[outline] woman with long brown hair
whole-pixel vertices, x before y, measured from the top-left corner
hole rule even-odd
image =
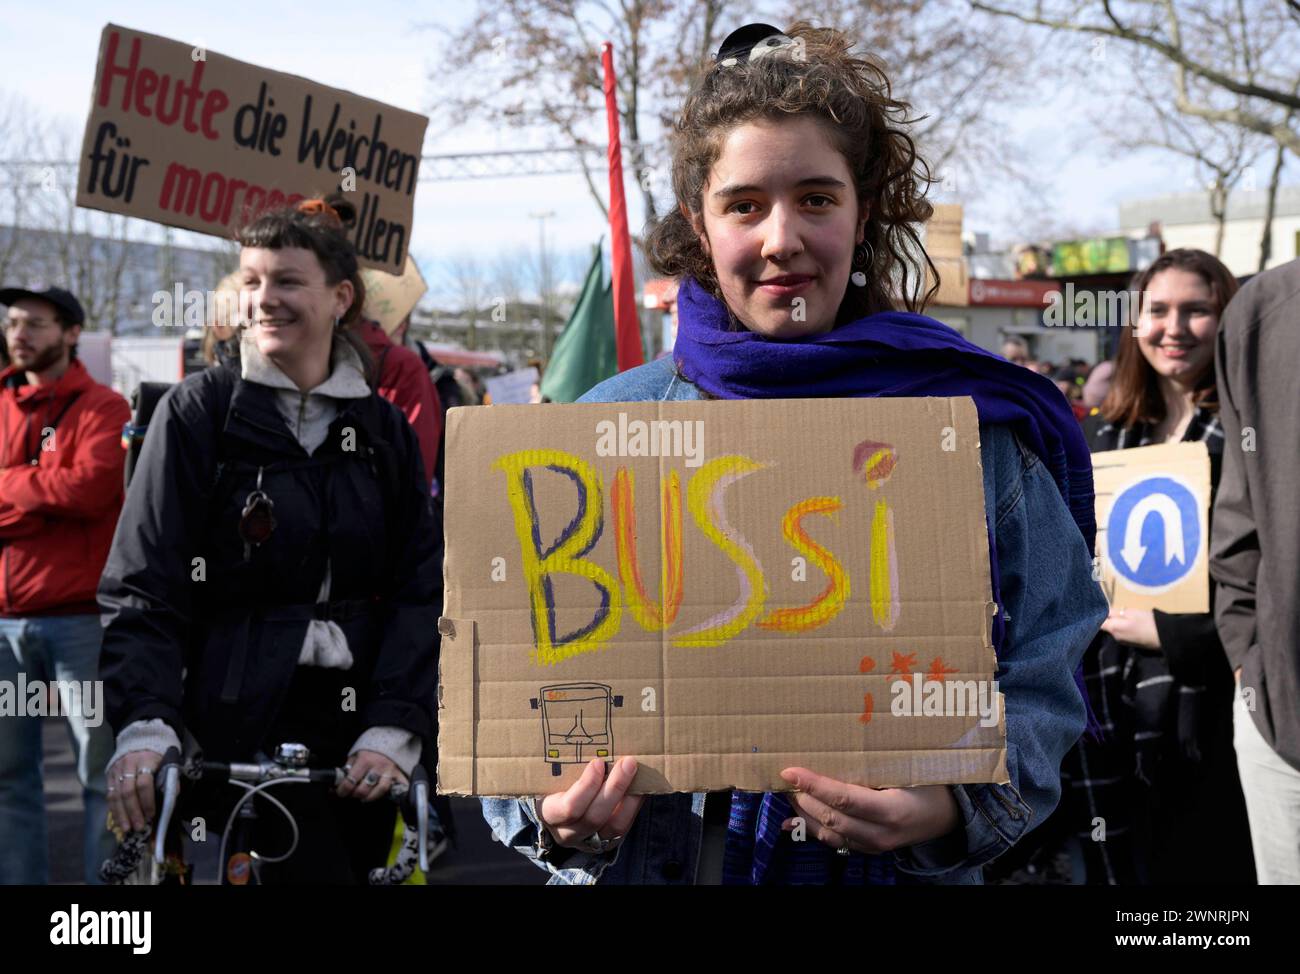
[[[1232,747],[1231,695],[1234,683],[1214,622],[1212,605],[1209,613],[1177,613],[1139,609],[1112,610],[1085,657],[1085,674],[1094,711],[1102,722],[1102,740],[1083,738],[1067,762],[1076,830],[1082,842],[1089,883],[1254,882],[1254,871],[1246,815]],[[1217,488],[1224,444],[1216,397],[1214,354],[1219,318],[1239,286],[1230,271],[1215,257],[1198,249],[1173,249],[1134,277],[1129,289],[1140,299],[1134,328],[1122,336],[1111,387],[1100,408],[1084,426],[1093,453],[1165,443],[1204,441],[1210,456],[1212,493]],[[1094,841],[1096,819],[1105,819],[1105,841]]]

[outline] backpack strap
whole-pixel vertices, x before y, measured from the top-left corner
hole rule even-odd
[[[208,508],[209,522],[216,515],[219,498],[223,498],[222,490],[231,478],[231,465],[225,453],[223,432],[228,420],[236,382],[240,380],[230,366],[215,366],[219,370],[215,384],[217,393],[211,401],[211,408],[215,421],[214,439],[216,460],[212,474]]]
[[[27,462],[32,465],[37,465],[45,439],[45,432],[55,430],[62,419],[81,396],[83,392],[79,391],[72,394],[52,420],[47,422],[40,432],[37,444],[34,448],[27,447]],[[27,443],[23,443],[26,448]]]

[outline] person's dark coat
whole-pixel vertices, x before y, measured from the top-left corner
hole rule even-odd
[[[1241,668],[1241,687],[1255,691],[1255,705],[1249,712],[1260,735],[1278,756],[1300,771],[1300,567],[1300,505],[1296,501],[1296,482],[1300,474],[1300,453],[1295,432],[1300,428],[1300,396],[1296,395],[1296,371],[1300,358],[1300,262],[1299,258],[1257,274],[1242,287],[1224,310],[1217,339],[1216,372],[1226,441],[1230,446],[1225,458],[1222,488],[1215,501],[1209,569],[1218,591],[1216,610],[1219,629],[1232,669]]]
[[[1121,884],[1253,883],[1255,877],[1248,823],[1233,748],[1232,699],[1234,680],[1214,623],[1213,604],[1207,613],[1153,613],[1161,645],[1159,652],[1122,643],[1100,631],[1084,656],[1084,672],[1093,709],[1103,728],[1100,742],[1085,736],[1063,763],[1071,813],[1082,847],[1090,883]],[[1125,428],[1094,414],[1083,428],[1092,453],[1153,444],[1152,431],[1143,424]],[[1219,481],[1225,439],[1216,412],[1201,406],[1190,421],[1182,442],[1204,441],[1210,457],[1212,495]],[[1104,824],[1104,839],[1097,838],[1098,819]]]
[[[285,425],[270,388],[242,380],[231,368],[217,367],[192,375],[165,395],[152,419],[99,589],[105,629],[101,666],[109,721],[116,731],[135,721],[162,718],[183,738],[188,729],[210,759],[245,760],[278,742],[265,740],[289,691],[309,620],[330,617],[343,628],[355,663],[349,670],[320,670],[312,679],[326,683],[321,726],[329,728],[326,760],[340,762],[361,730],[377,726],[401,727],[428,740],[432,731],[438,618],[441,605],[441,539],[414,435],[399,411],[376,396],[344,401],[324,443],[310,458]],[[275,527],[268,541],[246,552],[238,525],[248,497],[259,485],[274,503]],[[332,568],[329,605],[315,604],[327,560]]]

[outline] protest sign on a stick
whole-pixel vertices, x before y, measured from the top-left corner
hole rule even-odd
[[[591,759],[638,758],[635,792],[790,789],[779,771],[796,765],[849,782],[881,787],[1007,781],[1004,724],[991,638],[992,602],[977,412],[970,398],[637,403],[471,407],[449,410],[446,504],[445,606],[441,626],[439,786],[443,793],[525,795],[563,790]]]
[[[414,197],[427,117],[303,79],[242,62],[199,47],[109,24],[103,32],[79,166],[76,204],[224,237],[262,211],[341,189],[356,205],[358,217],[350,233],[363,265],[401,274],[411,239]]]
[[[1096,546],[1102,586],[1113,608],[1155,609],[1175,613],[1209,612],[1208,544],[1209,538],[1210,459],[1204,442],[1157,445],[1097,453],[1092,455],[1098,531]]]

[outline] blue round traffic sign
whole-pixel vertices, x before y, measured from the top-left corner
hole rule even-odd
[[[1194,492],[1180,480],[1167,476],[1152,476],[1141,479],[1120,491],[1110,507],[1106,528],[1108,559],[1115,571],[1133,587],[1154,592],[1166,590],[1186,578],[1197,559],[1202,539],[1199,502]]]

